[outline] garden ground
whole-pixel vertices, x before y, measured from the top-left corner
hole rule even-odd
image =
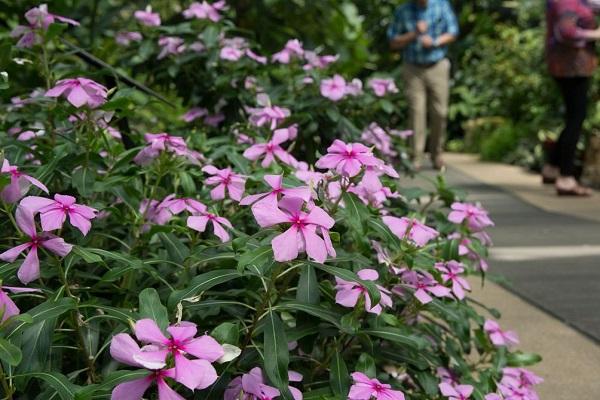
[[[579,399],[591,399],[600,392],[600,345],[600,266],[598,262],[600,251],[600,203],[598,194],[588,199],[557,198],[550,187],[542,187],[538,176],[526,173],[521,168],[500,164],[479,162],[475,156],[460,154],[448,154],[447,159],[449,166],[445,176],[451,185],[468,191],[472,199],[484,203],[497,226],[490,230],[495,245],[490,252],[491,275],[496,275],[498,284],[487,282],[482,289],[479,280],[472,280],[473,296],[485,304],[501,310],[503,326],[519,331],[522,346],[543,355],[544,361],[531,369],[546,379],[539,389],[540,398],[546,400]]]

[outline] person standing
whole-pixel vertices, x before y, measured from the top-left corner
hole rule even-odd
[[[594,7],[598,8],[597,1],[579,0],[548,0],[546,13],[547,21],[546,46],[546,58],[550,74],[556,82],[560,90],[565,107],[564,128],[542,171],[542,176],[545,183],[554,182],[558,195],[591,196],[591,190],[580,185],[575,178],[575,154],[587,113],[589,87],[591,78],[598,65],[594,42],[600,39],[600,31],[595,20]]]
[[[442,151],[446,132],[449,94],[450,62],[446,57],[448,45],[456,40],[459,30],[455,14],[447,0],[409,0],[407,3],[397,8],[387,32],[391,50],[402,50],[404,66],[402,72],[406,94],[409,102],[411,126],[414,132],[413,141],[413,160],[416,170],[420,169],[425,153],[428,110],[430,119],[430,155],[434,168],[439,169],[443,168]]]

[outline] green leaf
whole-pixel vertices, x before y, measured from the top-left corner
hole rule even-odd
[[[90,398],[92,395],[96,395],[100,392],[109,392],[116,386],[119,384],[136,379],[144,378],[150,374],[147,370],[122,370],[120,371],[115,371],[108,375],[100,384],[92,385],[88,385],[78,391],[75,395],[75,400],[82,400]]]
[[[368,209],[366,206],[355,194],[346,192],[342,194],[342,199],[344,203],[343,211],[346,216],[345,222],[346,222],[359,233],[364,233],[365,222],[369,219],[370,214]]]
[[[218,342],[222,344],[226,343],[236,345],[239,339],[239,326],[236,324],[228,322],[224,322],[219,325],[213,329],[210,335],[211,337],[215,338]]]
[[[301,267],[302,269],[298,283],[297,289],[296,298],[299,302],[309,304],[318,304],[320,296],[320,290],[314,267],[309,264]]]
[[[154,288],[145,288],[139,295],[139,303],[140,309],[139,313],[141,318],[149,318],[155,321],[162,330],[165,330],[169,324],[168,313],[166,307],[162,305],[160,298],[157,292]]]
[[[364,287],[365,287],[371,299],[371,303],[373,307],[379,303],[380,299],[380,294],[379,290],[376,286],[372,281],[365,281],[359,278],[354,272],[344,269],[323,264],[311,263],[313,265],[317,268],[340,278],[344,280],[358,283]]]
[[[49,41],[61,35],[67,27],[67,23],[51,23],[46,31],[45,36],[46,40]]]
[[[354,370],[357,371],[362,372],[366,375],[371,378],[376,378],[376,371],[375,360],[369,354],[365,353],[361,353],[358,359]]]
[[[342,315],[318,305],[308,304],[295,301],[289,301],[279,304],[273,308],[277,309],[281,309],[290,310],[301,311],[319,318],[332,324],[337,327],[341,327],[340,322]]]
[[[52,387],[62,400],[72,400],[75,398],[75,394],[80,388],[80,387],[70,382],[67,377],[59,373],[55,372],[30,372],[32,373],[22,374],[18,376],[27,376],[36,378],[40,379],[44,381],[51,387]]]
[[[184,299],[196,296],[201,292],[209,289],[219,284],[224,283],[241,276],[237,270],[227,269],[215,270],[197,276],[193,278],[190,284],[187,288],[173,292],[168,299],[168,304],[169,308],[174,308],[178,303]]]
[[[446,261],[457,260],[459,260],[459,250],[460,240],[456,239],[451,239],[453,240],[448,240],[443,247],[442,256]]]
[[[75,308],[76,304],[74,298],[62,298],[57,301],[49,300],[31,309],[27,312],[32,318],[34,324],[48,319],[57,317],[66,312]],[[10,338],[23,330],[28,323],[27,321],[20,321],[15,327],[11,333],[6,338]]]
[[[368,221],[368,226],[382,239],[386,242],[390,244],[394,244],[397,246],[401,245],[398,239],[391,231],[383,222],[380,218],[370,218]]]
[[[170,261],[176,262],[178,264],[183,264],[186,258],[189,256],[190,252],[187,246],[184,245],[176,236],[171,233],[161,233],[163,232],[157,234],[163,245],[166,249],[170,259]]]
[[[22,356],[21,350],[16,346],[4,338],[0,338],[0,360],[1,360],[13,366],[17,365],[21,362]]]
[[[420,386],[422,387],[429,397],[434,398],[438,393],[438,378],[434,376],[428,371],[415,371],[415,375]]]
[[[73,253],[78,255],[87,263],[98,263],[103,261],[103,259],[98,255],[91,252],[86,249],[79,246],[73,246],[73,250],[72,248]]]
[[[285,328],[278,315],[270,309],[265,318],[264,333],[264,368],[267,376],[272,384],[278,388],[281,392],[283,399],[291,400],[292,398],[289,393],[288,384],[288,371],[289,357],[288,342],[285,332]]]
[[[334,354],[332,361],[330,365],[330,385],[334,394],[341,399],[347,397],[349,390],[350,384],[350,380],[348,370],[341,353],[337,350]]]
[[[538,354],[534,353],[524,353],[519,351],[517,352],[507,354],[507,365],[513,367],[521,367],[533,365],[538,363],[542,361],[542,357]]]
[[[80,195],[84,197],[89,197],[92,193],[93,187],[95,180],[95,172],[88,168],[82,167],[77,169],[73,172],[71,182],[73,187],[76,188]]]
[[[48,367],[48,360],[50,351],[52,344],[57,318],[53,317],[36,323],[24,329],[21,335],[14,339],[21,343],[22,351],[22,361],[16,370],[20,372],[28,372],[44,370]]]
[[[423,338],[418,336],[405,333],[403,330],[397,328],[385,327],[380,327],[382,328],[365,329],[360,332],[371,336],[375,336],[389,341],[401,344],[417,349],[422,349],[427,347],[428,342]]]
[[[242,271],[246,268],[253,272],[264,271],[264,266],[268,263],[270,264],[273,260],[273,254],[272,247],[269,243],[269,245],[261,246],[252,250],[246,252],[241,255],[238,261],[238,271]]]

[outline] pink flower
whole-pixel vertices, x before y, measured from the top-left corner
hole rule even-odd
[[[78,22],[68,18],[49,13],[46,4],[42,4],[37,7],[32,8],[25,13],[25,17],[28,23],[28,26],[18,25],[11,33],[11,37],[21,37],[17,44],[17,47],[26,48],[32,47],[33,45],[41,43],[42,40],[37,31],[45,31],[48,29],[49,25],[55,22],[55,20],[76,26],[79,26]]]
[[[389,216],[385,216],[381,219],[395,235],[402,240],[408,240],[418,247],[423,247],[430,241],[436,238],[440,234],[435,230],[425,225],[416,219],[404,217],[400,218]]]
[[[382,208],[385,201],[389,198],[398,198],[402,196],[396,192],[392,192],[390,188],[381,186],[377,189],[373,190],[366,186],[361,184],[348,188],[348,192],[356,194],[361,200],[364,204],[372,206],[376,208]]]
[[[320,158],[315,164],[317,168],[326,169],[334,169],[341,175],[349,177],[353,177],[359,174],[362,166],[374,166],[379,165],[382,161],[373,156],[369,148],[359,143],[349,143],[347,144],[337,138],[331,146],[327,149],[328,153]]]
[[[501,399],[512,400],[539,400],[539,395],[534,391],[534,386],[540,384],[544,380],[531,372],[522,368],[515,368],[507,367],[503,369],[503,375],[498,387],[498,388],[503,397],[491,397],[491,400]]]
[[[320,263],[324,262],[329,254],[333,258],[336,254],[330,239],[329,232],[335,222],[324,210],[316,206],[312,207],[308,212],[301,211],[305,200],[294,197],[284,197],[276,206],[264,202],[255,206],[253,212],[258,224],[262,227],[268,227],[280,224],[292,224],[285,232],[275,237],[271,242],[275,260],[281,262],[295,260],[300,252],[306,252],[310,258]],[[320,231],[322,238],[316,232]]]
[[[390,130],[390,135],[404,139],[406,139],[412,136],[413,136],[414,132],[411,130],[397,130],[394,129]]]
[[[38,289],[4,286],[0,286],[0,315],[2,316],[0,322],[5,322],[9,318],[20,314],[20,310],[8,295],[5,291],[6,290],[12,293],[21,293],[42,292]]]
[[[272,190],[268,192],[245,196],[240,202],[240,205],[248,205],[253,204],[257,205],[263,202],[265,202],[276,206],[279,196],[279,195],[300,198],[306,202],[310,201],[311,193],[310,188],[306,186],[291,188],[285,188],[283,185],[283,175],[265,175],[263,179],[270,186]]]
[[[141,33],[134,31],[127,31],[123,32],[120,32],[116,35],[115,39],[116,43],[122,46],[129,46],[131,42],[135,41],[136,42],[140,42],[143,38],[141,34]]]
[[[229,167],[220,170],[210,164],[202,168],[202,171],[207,173],[212,176],[208,178],[203,182],[206,184],[212,186],[217,185],[211,191],[211,198],[214,200],[221,200],[225,198],[225,191],[227,190],[230,198],[236,201],[240,201],[244,192],[246,178],[233,172],[231,168]]]
[[[473,392],[474,387],[470,385],[452,385],[446,382],[443,382],[438,385],[443,396],[448,397],[449,400],[468,400]]]
[[[354,383],[351,387],[348,396],[348,400],[369,400],[373,398],[380,400],[405,400],[404,394],[400,391],[394,390],[391,389],[391,385],[382,383],[376,379],[372,379],[360,372],[351,373]]]
[[[85,237],[91,228],[90,220],[95,218],[98,211],[91,207],[75,203],[75,198],[67,195],[55,194],[54,200],[36,196],[30,196],[23,199],[19,204],[28,209],[34,213],[40,212],[41,227],[45,231],[49,231],[61,229],[68,215],[71,225],[80,230]]]
[[[143,215],[145,220],[159,225],[163,225],[167,223],[171,218],[173,214],[163,203],[153,199],[152,200],[144,199],[140,202],[139,212]],[[144,225],[142,231],[146,231],[149,227],[148,225]]]
[[[303,182],[311,187],[316,187],[321,182],[326,179],[326,175],[322,173],[313,171],[312,169],[309,169],[308,164],[304,163],[305,162],[301,162],[295,167],[297,168],[294,174],[297,178]]]
[[[233,228],[230,222],[226,219],[213,214],[206,211],[201,211],[194,213],[197,215],[189,216],[187,220],[187,226],[190,228],[200,232],[204,232],[209,221],[212,223],[214,234],[224,243],[230,240],[230,236],[228,232],[224,229],[222,225],[224,225],[230,228]]]
[[[158,44],[161,48],[161,51],[156,59],[162,59],[168,55],[175,55],[183,53],[185,51],[186,47],[184,43],[184,39],[178,37],[167,36],[159,38]]]
[[[181,118],[183,120],[188,123],[194,121],[194,120],[205,116],[208,115],[208,110],[205,108],[198,107],[194,107],[187,111]]]
[[[373,306],[369,295],[365,287],[355,282],[346,281],[340,278],[336,277],[336,303],[346,307],[354,308],[358,302],[361,295],[364,295],[365,301],[365,311],[378,315],[383,311],[382,305],[388,307],[392,307],[392,301],[390,297],[391,292],[380,285],[376,285],[381,295],[381,299],[378,305]],[[360,279],[370,281],[376,281],[379,277],[378,271],[371,269],[362,269],[356,273]]]
[[[62,95],[70,103],[77,108],[87,104],[91,108],[95,108],[106,102],[107,94],[107,88],[90,79],[79,77],[78,78],[64,79],[57,82],[56,86],[52,88],[45,93],[45,96],[50,97],[58,97]]]
[[[199,201],[192,198],[175,198],[175,194],[173,194],[166,197],[158,206],[158,208],[163,209],[167,209],[172,215],[176,215],[182,213],[180,212],[186,211],[191,213],[204,212],[206,211],[206,206]]]
[[[491,341],[495,346],[504,346],[511,347],[518,344],[519,340],[516,332],[512,331],[503,331],[497,322],[492,320],[486,320],[484,324],[484,331],[488,334]]]
[[[246,56],[257,62],[257,63],[265,65],[267,62],[267,57],[261,56],[255,53],[250,49],[246,49],[245,52]]]
[[[141,24],[147,26],[151,27],[156,26],[161,26],[161,19],[159,13],[153,13],[150,5],[144,10],[139,10],[135,11],[134,16]]]
[[[347,95],[354,96],[358,96],[362,94],[363,85],[361,80],[357,78],[353,78],[352,81],[346,84],[345,93]]]
[[[244,55],[243,51],[237,48],[233,47],[223,47],[220,51],[220,58],[225,60],[232,61],[237,61]]]
[[[377,123],[373,122],[362,132],[361,136],[361,140],[369,144],[374,145],[377,150],[383,155],[389,157],[395,157],[398,153],[394,149],[394,145],[392,141],[391,137],[384,129],[380,127]]]
[[[266,380],[260,367],[255,367],[248,373],[237,377],[230,382],[224,394],[224,400],[236,400],[240,399],[247,400],[270,400],[279,397],[280,393],[278,389],[265,384]],[[288,371],[288,378],[290,382],[300,382],[302,379],[302,375],[293,371]],[[295,400],[302,400],[302,393],[296,388],[289,386],[290,391]]]
[[[321,69],[326,68],[330,64],[338,60],[339,55],[327,55],[319,56],[316,52],[312,51],[304,51],[304,58],[308,63],[302,68],[305,70],[310,70],[314,68]]]
[[[258,103],[263,108],[253,108],[247,107],[246,110],[250,115],[249,119],[250,123],[258,127],[260,127],[266,124],[270,124],[270,129],[274,130],[280,122],[284,121],[291,114],[289,109],[271,105],[268,96],[264,95],[257,95]]]
[[[272,60],[284,64],[288,64],[294,58],[303,56],[304,52],[303,46],[301,42],[297,39],[292,39],[288,41],[283,49],[272,56]]]
[[[398,93],[398,89],[392,79],[374,78],[369,81],[368,85],[374,92],[376,96],[381,97],[385,96],[388,93]]]
[[[20,230],[31,239],[27,242],[12,248],[0,254],[0,260],[8,262],[14,262],[21,253],[27,250],[27,256],[18,271],[17,275],[19,279],[23,284],[27,284],[39,277],[39,267],[38,248],[42,247],[62,257],[66,256],[72,250],[72,245],[65,243],[63,239],[45,232],[37,235],[33,212],[23,207],[19,206],[15,213],[16,222]]]
[[[154,321],[147,319],[137,321],[135,328],[136,337],[141,341],[150,344],[141,348],[130,335],[123,333],[115,335],[112,339],[110,347],[111,356],[121,363],[139,368],[145,368],[151,371],[148,376],[136,379],[117,385],[113,390],[111,400],[141,400],[145,392],[153,382],[157,383],[159,400],[184,400],[184,398],[171,389],[166,382],[164,378],[172,378],[192,390],[205,388],[216,382],[217,376],[215,368],[210,364],[220,358],[224,353],[222,348],[211,336],[194,337],[196,333],[196,327],[194,323],[184,322],[167,328],[171,338],[165,337]],[[175,368],[165,369],[167,355],[172,355],[175,362]],[[185,356],[190,355],[197,358],[190,360]]]
[[[452,210],[448,216],[448,220],[453,223],[460,224],[466,221],[468,227],[473,231],[480,231],[487,227],[494,226],[493,222],[489,217],[487,211],[482,208],[470,203],[462,203],[456,202],[451,205]]]
[[[145,139],[148,143],[148,145],[138,153],[134,159],[136,163],[143,166],[148,165],[163,152],[173,153],[178,156],[184,157],[194,164],[198,165],[203,156],[199,153],[188,149],[184,139],[182,137],[172,136],[166,133],[152,134],[148,132],[145,136]]]
[[[220,11],[225,9],[225,1],[221,0],[214,3],[212,5],[204,1],[201,3],[197,2],[193,2],[187,9],[183,11],[183,16],[187,19],[195,18],[198,19],[208,19],[214,22],[218,22],[221,18]]]
[[[277,159],[278,159],[285,164],[290,165],[295,165],[297,161],[293,156],[281,147],[281,144],[288,140],[290,137],[290,129],[278,129],[275,130],[271,139],[266,143],[258,143],[251,146],[243,152],[243,156],[249,160],[256,161],[264,155],[264,159],[262,160],[261,165],[264,169],[268,166]]]
[[[426,304],[432,301],[433,299],[431,295],[438,297],[445,297],[450,295],[450,289],[445,287],[435,280],[432,275],[426,272],[420,273],[408,269],[407,271],[403,272],[401,276],[402,281],[410,288],[414,289],[414,295],[422,304]],[[399,285],[392,290],[399,294],[403,294],[403,289]]]
[[[4,158],[0,173],[10,175],[10,183],[6,186],[3,189],[0,193],[0,199],[7,203],[15,203],[26,194],[31,184],[48,194],[49,193],[47,187],[38,180],[19,171],[16,166],[11,166],[6,158]]]
[[[338,101],[342,99],[346,93],[346,83],[343,77],[337,74],[333,78],[325,79],[321,81],[320,88],[320,92],[322,96],[327,98],[333,101]]]
[[[462,263],[452,260],[445,263],[436,263],[435,266],[436,269],[441,272],[442,279],[445,283],[449,281],[452,283],[452,290],[456,297],[461,300],[465,298],[465,291],[471,291],[470,286],[467,280],[459,275],[464,272],[464,266]]]

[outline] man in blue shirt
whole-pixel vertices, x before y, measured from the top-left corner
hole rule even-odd
[[[431,127],[430,149],[433,166],[439,170],[443,165],[441,154],[446,131],[449,93],[450,63],[446,57],[447,45],[455,41],[459,32],[458,24],[454,13],[447,0],[410,0],[395,10],[393,20],[387,32],[392,50],[402,50],[404,88],[409,101],[412,128],[414,132],[413,143],[413,159],[416,170],[421,167],[426,144],[427,110],[429,108]]]

